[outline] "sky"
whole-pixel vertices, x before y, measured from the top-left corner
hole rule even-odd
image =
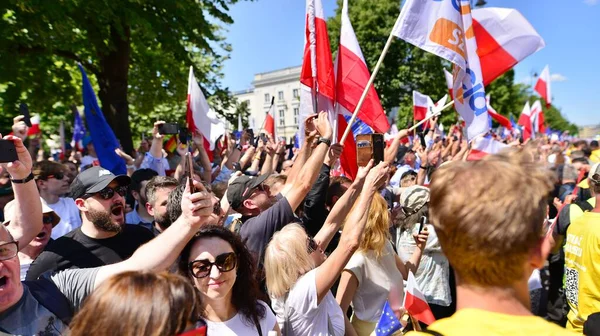
[[[497,7],[514,8],[520,11],[529,21],[546,42],[545,48],[530,56],[516,66],[516,81],[532,85],[532,73],[540,73],[545,65],[549,65],[553,80],[552,85],[553,105],[559,108],[568,120],[580,126],[600,124],[600,105],[594,101],[600,96],[600,0],[487,0],[487,7]],[[288,67],[301,65],[304,37],[305,0],[258,0],[239,2],[231,7],[230,13],[235,23],[227,27],[226,40],[233,45],[231,59],[225,62],[223,84],[231,90],[236,91],[250,88],[254,74]],[[326,17],[334,16],[336,5],[335,0],[322,0]]]

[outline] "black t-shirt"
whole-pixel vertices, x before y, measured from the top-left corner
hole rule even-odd
[[[112,237],[104,239],[94,239],[87,236],[82,232],[80,227],[59,238],[47,246],[45,250],[34,260],[26,276],[26,280],[35,280],[44,273],[49,271],[56,272],[62,270],[74,268],[92,268],[117,263],[130,257],[138,247],[149,241],[154,237],[152,232],[138,225],[125,224],[122,231],[118,234]]]

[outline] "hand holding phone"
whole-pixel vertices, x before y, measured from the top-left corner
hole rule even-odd
[[[10,140],[0,139],[0,163],[6,163],[13,162],[18,160],[18,156],[16,150],[15,144]]]
[[[422,216],[420,219],[419,224],[419,228],[418,232],[420,233],[424,230],[426,222],[427,222],[427,216]]]
[[[165,123],[158,125],[158,130],[159,134],[163,135],[172,134],[178,134],[179,132],[179,127],[177,123]]]
[[[20,106],[20,112],[23,117],[22,121],[29,127],[32,127],[31,118],[30,113],[26,104],[25,103],[21,103]]]

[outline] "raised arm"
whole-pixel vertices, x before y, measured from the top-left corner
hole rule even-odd
[[[30,154],[20,138],[14,135],[10,135],[3,138],[6,140],[12,141],[15,146],[18,160],[7,164],[2,164],[2,168],[7,170],[11,177],[15,200],[14,211],[10,226],[8,229],[15,241],[18,241],[20,247],[24,247],[28,245],[33,238],[41,231],[43,224],[42,215],[42,208],[39,193],[34,179],[28,180],[31,175],[32,161]]]
[[[316,284],[318,303],[322,300],[329,291],[353,254],[357,250],[364,231],[372,201],[375,194],[386,181],[389,169],[389,164],[382,161],[379,165],[372,169],[367,176],[359,198],[356,204],[347,219],[338,246],[330,256],[316,270]]]
[[[270,135],[266,135],[268,140],[264,147],[266,152],[266,157],[263,163],[260,174],[262,175],[266,174],[269,175],[274,172],[273,171],[273,164],[277,149],[277,144],[275,143]]]
[[[409,271],[416,274],[429,234],[426,227],[423,231],[418,234],[412,235],[416,243],[416,247],[412,255],[409,260],[405,262],[395,253],[395,257],[396,265],[399,271],[402,275],[404,280],[407,280]]]
[[[194,181],[195,188],[200,191],[190,195],[189,185],[186,181],[186,188],[183,195],[181,204],[182,210],[182,215],[168,228],[155,238],[144,245],[138,248],[130,258],[119,263],[105,266],[100,268],[96,277],[95,284],[96,289],[104,280],[113,275],[128,271],[159,271],[164,270],[174,263],[182,250],[187,243],[208,219],[213,210],[213,201],[211,193],[207,192],[199,181]]]
[[[294,160],[294,164],[290,170],[287,176],[287,184],[292,184],[295,182],[296,178],[308,159],[311,155],[312,149],[312,144],[318,132],[314,127],[313,121],[316,116],[309,116],[305,121],[305,136],[299,152],[297,154]]]
[[[212,182],[212,168],[211,163],[203,143],[204,139],[202,133],[196,132],[193,136],[193,142],[196,147],[198,151],[198,158],[203,169],[202,177],[203,181],[209,184]]]
[[[384,157],[385,162],[392,163],[394,160],[399,149],[401,140],[408,135],[408,131],[406,130],[400,130],[393,140],[389,147],[387,148],[385,152]]]

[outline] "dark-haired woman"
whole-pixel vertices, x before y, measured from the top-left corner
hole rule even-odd
[[[206,322],[208,327],[207,334],[220,336],[235,335],[267,335],[270,330],[280,331],[274,315],[265,303],[258,299],[260,294],[256,276],[255,264],[249,252],[238,236],[223,227],[217,226],[206,226],[201,228],[197,235],[188,243],[182,252],[179,264],[180,272],[190,278],[200,293],[202,305],[202,317]]]

